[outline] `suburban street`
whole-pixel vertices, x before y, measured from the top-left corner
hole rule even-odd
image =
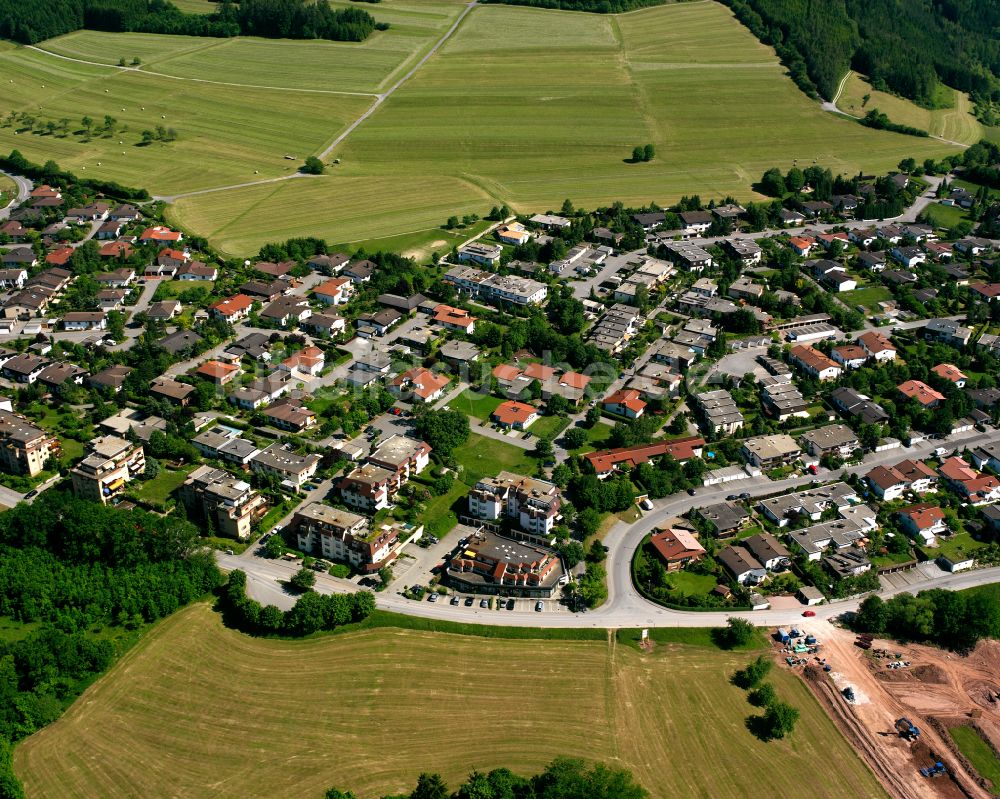
[[[608,601],[596,610],[575,614],[564,609],[552,610],[554,600],[545,601],[549,610],[540,613],[530,610],[535,601],[520,600],[518,609],[511,611],[479,608],[478,603],[471,607],[411,600],[388,592],[376,594],[376,605],[382,609],[428,618],[498,625],[570,628],[698,627],[724,624],[728,616],[742,616],[762,626],[790,624],[801,618],[802,607],[745,612],[717,611],[680,611],[664,608],[643,598],[631,583],[630,562],[642,539],[652,529],[694,508],[719,502],[732,492],[746,492],[755,498],[776,494],[792,488],[806,488],[816,479],[830,482],[843,473],[863,474],[876,466],[896,462],[904,458],[927,458],[940,446],[950,449],[973,446],[995,439],[996,433],[971,431],[944,439],[871,454],[860,464],[832,472],[822,469],[816,478],[791,477],[776,482],[760,477],[699,489],[694,497],[682,494],[654,502],[654,509],[633,524],[618,521],[603,538],[607,547]],[[249,593],[260,601],[288,609],[297,597],[284,591],[281,582],[288,580],[299,567],[296,563],[260,558],[250,548],[240,556],[218,555],[219,566],[228,570],[238,568],[247,572]],[[885,583],[879,594],[886,597],[905,591],[913,592],[932,587],[959,589],[1000,581],[1000,567],[949,574],[933,567],[904,584]],[[828,619],[856,609],[860,600],[835,601],[812,608],[818,618]],[[323,594],[357,590],[354,582],[320,574],[315,589]],[[428,555],[429,561],[438,560],[457,542],[445,539]],[[420,561],[428,559],[418,553]]]
[[[26,200],[32,191],[33,185],[32,181],[22,176],[9,173],[0,170],[0,174],[5,175],[16,183],[17,191],[16,196],[4,207],[0,211],[0,221],[8,219],[12,210]]]

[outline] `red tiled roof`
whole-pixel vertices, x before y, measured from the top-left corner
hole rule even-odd
[[[953,383],[966,379],[967,376],[958,369],[955,365],[948,363],[941,363],[930,370],[935,374]]]
[[[143,241],[177,241],[181,239],[182,234],[162,226],[155,226],[145,229],[139,239]]]
[[[536,379],[543,382],[548,380],[554,376],[556,372],[554,368],[543,364],[535,363],[529,363],[524,370],[524,376],[532,379]]]
[[[917,530],[923,530],[931,528],[938,522],[943,521],[945,517],[940,507],[926,503],[922,503],[904,508],[899,511],[900,515],[908,517],[914,524]]]
[[[565,372],[559,379],[560,384],[577,389],[585,389],[591,380],[591,377],[575,372]]]
[[[897,388],[904,396],[915,399],[921,404],[926,406],[938,402],[943,401],[945,397],[920,380],[909,380],[899,385]]]
[[[215,360],[205,361],[197,370],[197,373],[215,380],[224,378],[234,372],[238,371],[238,367]]]
[[[619,465],[625,465],[630,469],[648,461],[652,458],[668,454],[678,461],[685,461],[697,456],[697,451],[704,447],[705,443],[704,439],[699,437],[689,437],[670,441],[662,441],[651,444],[589,453],[584,456],[594,467],[598,474],[606,472]]]
[[[615,392],[604,399],[603,403],[605,406],[614,404],[624,407],[636,413],[644,409],[646,404],[642,399],[639,391],[632,389],[623,389]]]
[[[498,422],[505,425],[524,424],[530,418],[537,413],[537,409],[529,404],[516,401],[507,401],[500,404],[493,412],[492,417]]]
[[[228,298],[217,302],[209,306],[209,309],[217,311],[225,317],[247,310],[253,306],[253,300],[249,297],[242,294],[238,294]]]
[[[73,247],[60,247],[47,255],[45,260],[48,264],[60,266],[66,264],[70,259],[74,252]]]
[[[876,331],[870,331],[863,334],[857,338],[858,343],[862,344],[868,351],[874,354],[883,351],[896,351],[895,347],[887,337]]]
[[[651,537],[650,542],[664,561],[669,563],[699,556],[705,553],[705,550],[691,533],[685,530],[672,528],[654,533]]]
[[[522,374],[521,370],[516,366],[509,364],[500,364],[493,369],[492,372],[493,376],[499,380],[508,381],[512,381]]]

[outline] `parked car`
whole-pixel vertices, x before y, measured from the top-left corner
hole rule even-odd
[[[654,509],[653,503],[647,498],[642,500],[640,504],[641,508],[645,510],[650,511]]]
[[[435,593],[430,593],[428,601],[433,603],[438,601],[439,594]]]
[[[480,602],[480,607],[483,608],[488,608],[489,604],[488,600],[484,598]]]
[[[459,605],[460,603],[460,598],[457,596],[453,596],[451,599],[450,604],[453,605]]]
[[[38,495],[38,493],[39,493],[37,489],[32,489],[24,495],[25,500],[26,499],[30,499]]]
[[[506,605],[507,610],[513,610],[515,606],[515,603],[513,599],[508,599]]]
[[[468,607],[472,606],[474,603],[474,597],[469,596],[465,600],[465,606]]]
[[[544,605],[542,601],[537,601],[535,607],[535,611],[538,612],[542,612],[544,608]]]
[[[816,615],[815,611],[811,610],[806,610],[802,613],[803,617],[815,617]]]
[[[695,496],[697,492],[696,493],[696,489],[692,488],[688,488],[690,489],[687,489],[687,494],[690,496]]]

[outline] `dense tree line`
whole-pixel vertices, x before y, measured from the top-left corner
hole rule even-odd
[[[108,626],[134,627],[163,617],[217,587],[222,579],[212,557],[198,550],[196,528],[184,519],[157,516],[140,510],[124,511],[86,501],[53,488],[30,505],[22,503],[0,516],[0,615],[37,626],[25,638],[0,644],[0,797],[19,796],[20,787],[9,768],[7,742],[19,740],[56,719],[92,678],[105,670],[116,656],[115,647],[108,639],[94,637],[91,630]]]
[[[113,181],[86,178],[82,179],[70,172],[60,169],[57,163],[51,160],[40,166],[26,159],[16,148],[7,157],[0,157],[0,168],[35,180],[47,182],[51,185],[69,189],[75,188],[82,191],[99,194],[121,200],[149,200],[148,190],[124,186]]]
[[[874,129],[885,130],[918,137],[928,137],[929,135],[927,131],[911,126],[892,122],[888,116],[874,107],[862,118],[861,123],[866,126]]]
[[[667,0],[484,0],[487,2],[545,8],[608,14],[625,12],[631,10],[664,4]]]
[[[343,625],[362,621],[375,610],[374,596],[368,590],[349,594],[323,595],[307,589],[289,611],[283,611],[273,605],[264,606],[246,595],[246,573],[240,570],[229,573],[229,578],[223,590],[220,604],[226,624],[249,634],[265,635],[304,636],[323,630],[332,630]]]
[[[529,778],[522,777],[504,768],[492,770],[488,773],[475,771],[454,791],[450,791],[441,776],[435,773],[421,773],[412,792],[386,797],[382,799],[644,799],[649,795],[647,791],[635,783],[628,770],[611,768],[599,763],[589,767],[580,759],[561,757],[550,763],[542,773]],[[353,793],[331,788],[325,795],[325,799],[356,799]]]
[[[997,99],[1000,71],[1000,44],[994,34],[1000,22],[1000,7],[992,0],[915,0],[902,4],[895,0],[723,0],[761,41],[774,47],[796,83],[808,94],[832,99],[848,67],[867,75],[876,89],[891,91],[930,108],[940,104],[939,91],[942,83],[982,98]]]
[[[213,14],[184,13],[168,0],[34,0],[29,3],[22,0],[0,0],[0,36],[27,44],[31,44],[83,28],[119,32],[124,31],[211,37],[250,35],[273,38],[322,39],[341,41],[362,41],[377,29],[385,29],[387,25],[377,23],[367,11],[357,8],[333,9],[326,0],[244,0],[236,5],[225,0]]]
[[[925,641],[958,650],[971,649],[982,638],[1000,638],[1000,605],[988,594],[981,592],[959,592],[942,589],[931,589],[914,595],[906,593],[899,594],[886,601],[875,595],[867,597],[859,608],[854,625],[857,630],[878,635],[887,634],[902,640]]]

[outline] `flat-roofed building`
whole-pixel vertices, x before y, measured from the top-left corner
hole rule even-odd
[[[481,530],[473,531],[448,563],[446,574],[448,582],[458,590],[475,593],[511,595],[536,598],[552,597],[558,590],[563,570],[557,553],[547,547],[514,540]]]
[[[815,457],[830,455],[845,458],[849,457],[861,446],[856,434],[847,426],[840,424],[832,424],[804,433],[801,438],[803,444],[808,452]]]
[[[81,497],[106,504],[124,492],[126,484],[135,478],[142,475],[145,469],[145,463],[143,446],[117,436],[108,435],[96,438],[89,443],[85,457],[71,472],[71,479],[74,492]]]
[[[191,473],[181,488],[180,497],[189,513],[203,519],[223,536],[243,540],[250,538],[252,523],[266,513],[265,499],[245,481],[224,470],[208,466],[202,466]]]
[[[364,463],[351,471],[339,481],[338,488],[345,503],[353,507],[372,512],[388,507],[400,485],[396,472],[370,463]]]

